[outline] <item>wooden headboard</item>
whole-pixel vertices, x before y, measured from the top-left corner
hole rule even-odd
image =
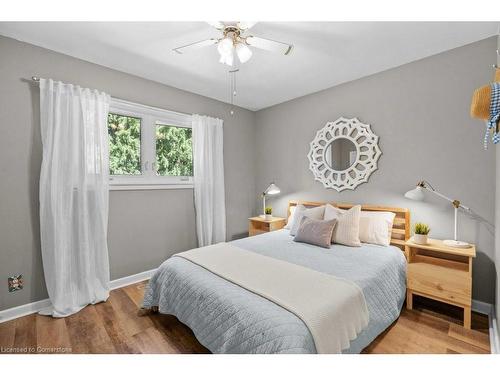
[[[391,240],[391,244],[399,247],[407,254],[409,249],[405,246],[405,242],[410,238],[410,212],[407,208],[389,207],[374,205],[361,205],[361,209],[364,211],[383,211],[394,212],[396,215],[393,224]],[[307,207],[315,207],[327,204],[330,204],[341,209],[349,209],[355,205],[351,204],[347,204],[334,202],[322,202],[300,201],[289,201],[287,212],[287,221],[291,211],[291,207],[301,204]]]

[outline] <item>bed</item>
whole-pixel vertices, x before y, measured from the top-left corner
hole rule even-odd
[[[314,339],[308,327],[298,316],[270,300],[237,285],[184,258],[175,256],[169,259],[162,264],[151,279],[145,294],[143,306],[147,308],[157,307],[160,313],[174,315],[182,322],[191,328],[199,342],[214,353],[317,353]],[[232,245],[244,250],[276,259],[351,281],[362,290],[369,313],[369,320],[366,326],[342,353],[359,353],[398,318],[405,297],[406,285],[406,266],[404,240],[409,234],[409,213],[407,209],[369,206],[362,206],[363,210],[396,212],[390,247],[367,244],[355,248],[334,244],[329,250],[303,243],[294,242],[287,229],[272,232],[231,242]],[[309,206],[321,205],[321,202],[299,202]],[[289,203],[289,212],[291,207],[300,203],[294,201]],[[336,204],[342,209],[351,206]]]

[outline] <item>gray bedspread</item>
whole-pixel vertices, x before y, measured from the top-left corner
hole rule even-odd
[[[144,308],[158,306],[161,313],[173,315],[192,329],[199,342],[214,353],[316,353],[313,339],[307,327],[297,316],[268,300],[236,285],[183,258],[173,256],[162,264],[151,279],[144,297]],[[406,283],[406,263],[402,251],[396,247],[387,247],[365,244],[358,248],[334,245],[330,249],[294,242],[287,229],[231,242],[235,246],[353,281],[363,290],[370,316],[369,324],[351,344],[345,353],[358,353],[398,318],[405,297]]]

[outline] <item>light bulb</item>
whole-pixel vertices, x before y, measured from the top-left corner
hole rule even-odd
[[[245,44],[241,43],[238,43],[236,46],[236,52],[241,63],[244,63],[248,61],[252,56],[252,52],[250,48]]]

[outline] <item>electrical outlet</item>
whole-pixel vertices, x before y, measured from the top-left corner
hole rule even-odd
[[[8,277],[8,288],[9,292],[14,292],[23,289],[23,277],[20,273],[20,275]]]

